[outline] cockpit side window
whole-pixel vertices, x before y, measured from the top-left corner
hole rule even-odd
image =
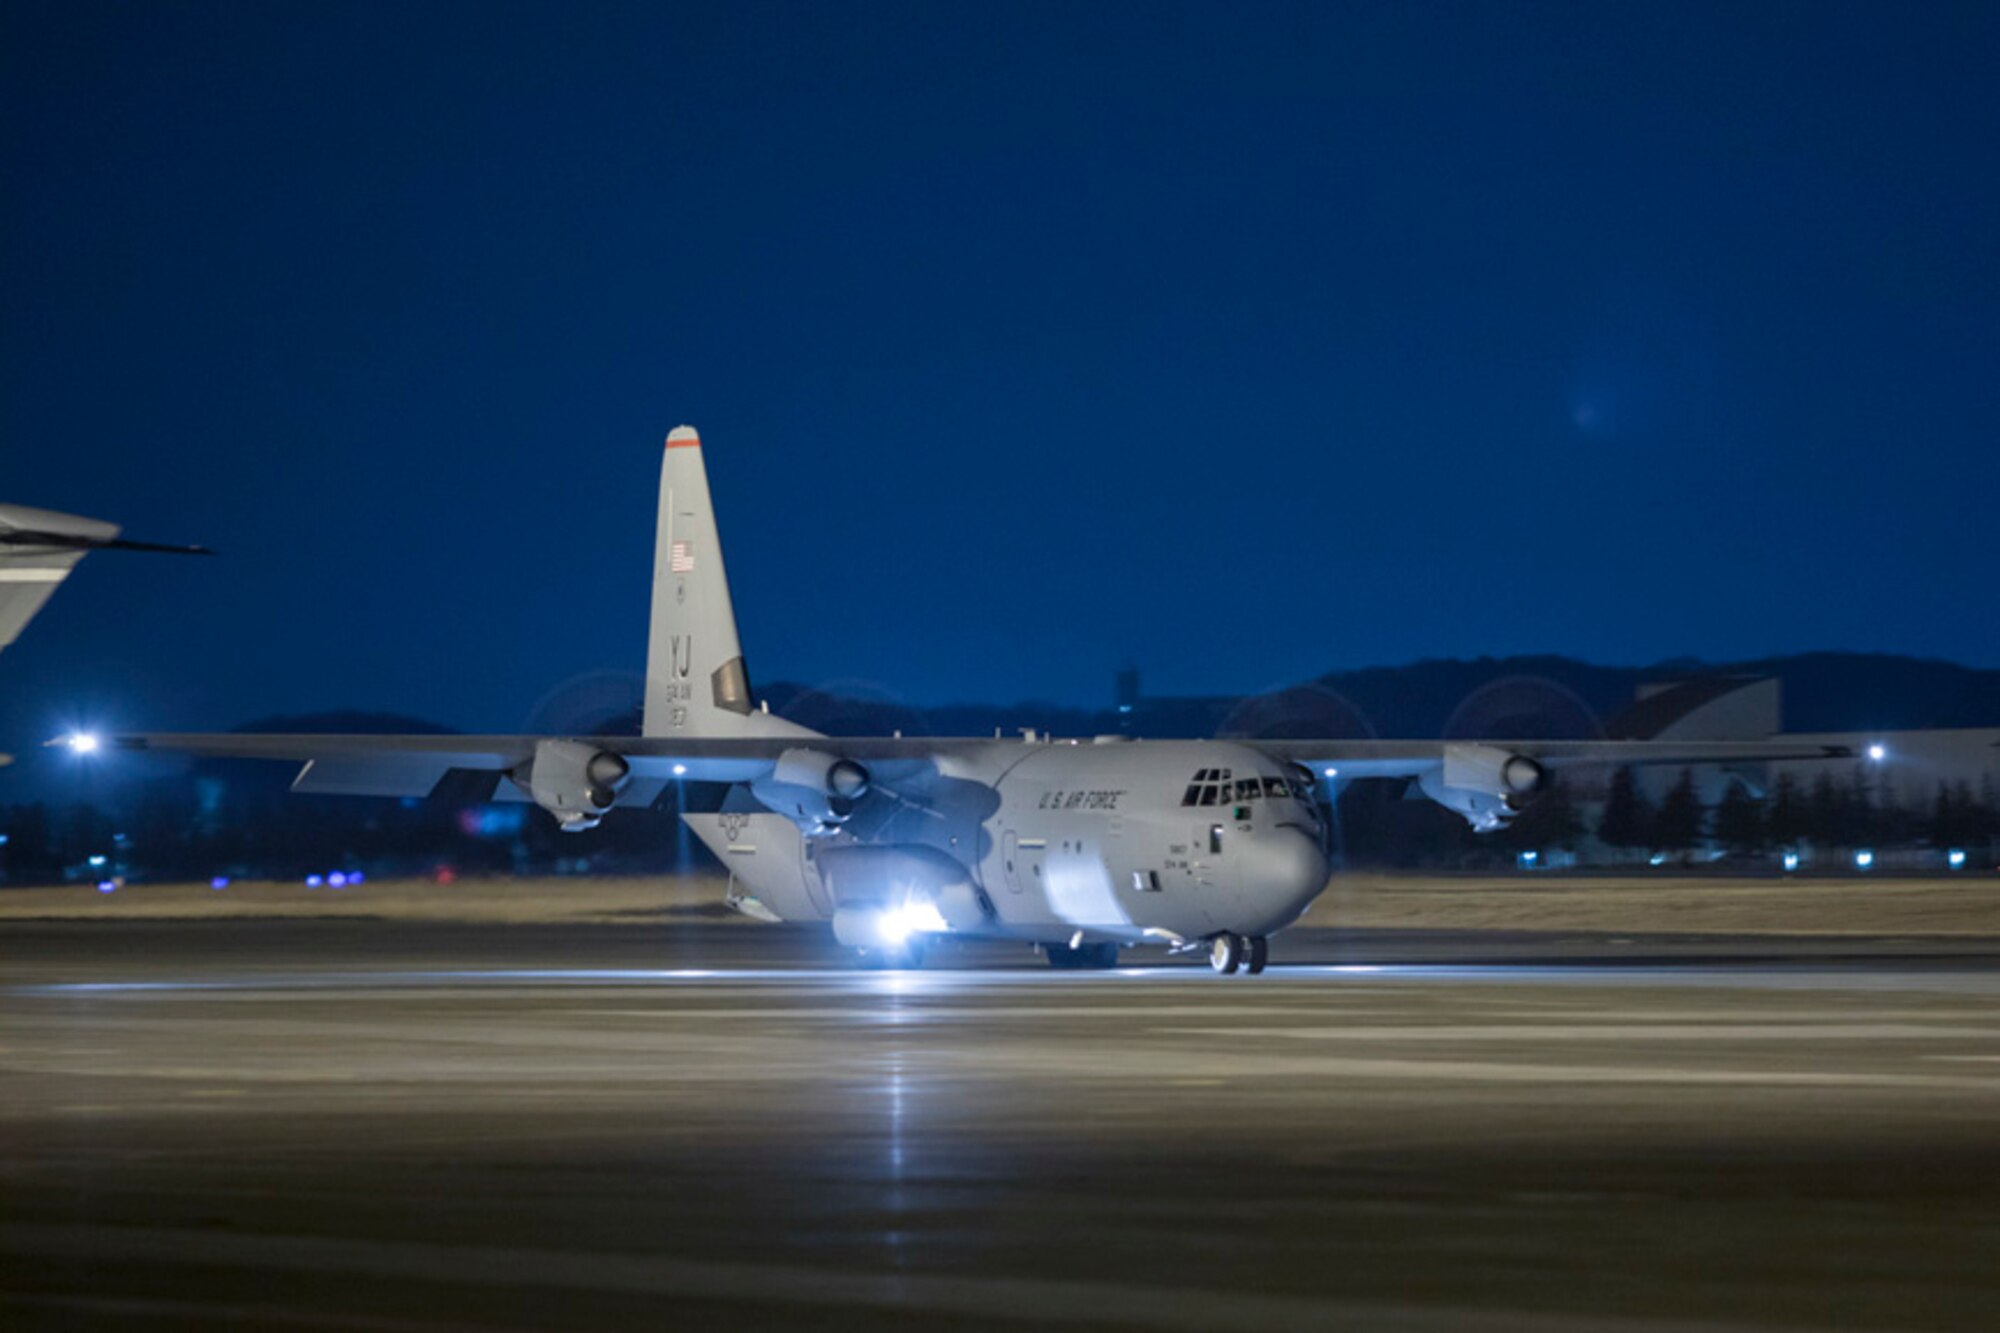
[[[1280,778],[1267,776],[1263,780],[1265,795],[1273,799],[1282,799],[1292,794],[1289,790],[1284,780]]]
[[[1259,799],[1261,795],[1260,783],[1255,777],[1237,780],[1235,790],[1235,798],[1238,802]]]

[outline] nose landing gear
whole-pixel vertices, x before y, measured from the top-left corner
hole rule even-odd
[[[1261,936],[1247,938],[1230,932],[1222,932],[1211,940],[1209,952],[1210,965],[1215,972],[1225,975],[1234,974],[1240,969],[1251,975],[1259,974],[1264,971],[1268,960],[1268,940]]]

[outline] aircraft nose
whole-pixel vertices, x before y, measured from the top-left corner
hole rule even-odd
[[[1293,919],[1325,888],[1331,867],[1317,839],[1302,829],[1282,826],[1249,841],[1245,884],[1286,923]]]

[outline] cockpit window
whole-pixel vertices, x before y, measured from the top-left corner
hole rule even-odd
[[[1255,778],[1247,778],[1236,781],[1235,800],[1240,801],[1257,800],[1261,795],[1260,781]]]
[[[1292,794],[1283,779],[1275,777],[1265,777],[1263,780],[1265,795],[1273,799],[1282,799]]]
[[[1233,790],[1230,781],[1232,769],[1204,769],[1196,772],[1185,790],[1182,806],[1210,806],[1228,802]]]

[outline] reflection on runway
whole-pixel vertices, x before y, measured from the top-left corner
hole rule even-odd
[[[1014,949],[899,974],[846,968],[811,938],[732,927],[673,933],[298,928],[17,931],[0,997],[1,1320],[11,1329],[123,1318],[348,1327],[536,1329],[681,1326],[1114,1324],[1151,1328],[1589,1328],[1906,1327],[1918,1292],[1926,1328],[1986,1328],[2000,1270],[2000,946],[1980,942],[1307,937],[1263,977],[1217,977],[1197,963],[1053,973]]]
[[[2000,968],[1908,967],[1891,958],[1835,966],[1807,963],[1776,967],[1737,963],[1592,965],[1588,964],[1296,964],[1272,967],[1257,979],[1215,977],[1203,966],[1120,967],[1092,973],[968,968],[886,972],[846,968],[452,968],[326,972],[309,970],[65,982],[0,986],[0,995],[107,996],[159,993],[422,990],[478,990],[520,988],[678,988],[690,986],[777,987],[887,996],[930,996],[988,990],[1134,985],[1230,988],[1216,997],[1332,982],[1376,981],[1435,984],[1725,987],[1754,989],[1810,987],[1946,989],[2000,994]]]

